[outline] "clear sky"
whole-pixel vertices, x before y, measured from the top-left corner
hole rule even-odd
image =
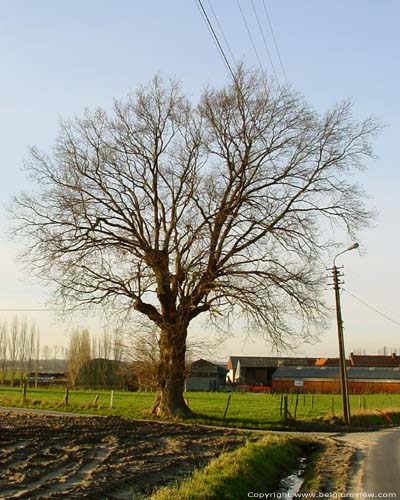
[[[157,71],[182,80],[185,89],[195,100],[204,84],[221,85],[230,78],[210,36],[195,0],[115,0],[55,1],[0,0],[0,44],[2,71],[0,83],[0,196],[3,206],[22,189],[31,189],[21,169],[29,144],[48,151],[55,140],[59,119],[81,114],[84,107],[110,107],[113,97],[121,97],[141,83],[146,83]],[[323,2],[319,0],[265,0],[288,80],[320,113],[344,98],[352,98],[356,118],[374,115],[387,125],[374,145],[378,160],[369,162],[368,170],[356,178],[371,195],[370,205],[379,211],[376,227],[363,233],[360,239],[362,252],[354,251],[343,256],[339,263],[344,265],[346,288],[351,294],[343,292],[342,298],[347,352],[362,347],[372,354],[385,345],[400,347],[400,326],[384,318],[354,298],[355,296],[399,322],[399,254],[400,175],[398,156],[400,133],[400,68],[398,60],[400,36],[398,26],[400,3],[394,0],[340,0]],[[27,309],[44,307],[48,291],[38,285],[33,285],[15,261],[19,245],[10,242],[5,233],[6,215],[3,207],[0,216],[1,232],[0,309]],[[257,67],[258,61],[251,44],[236,0],[202,0],[217,30],[212,6],[235,58]],[[254,3],[279,80],[285,81],[265,14],[264,0],[239,0],[265,71],[271,73],[272,69],[253,9]],[[58,322],[52,313],[38,312],[25,314],[38,323],[45,343],[65,343],[69,325]],[[219,359],[231,354],[269,354],[269,346],[259,342],[245,342],[238,333],[231,341],[227,341],[215,354]],[[298,354],[336,356],[337,348],[334,314],[332,310],[332,322],[317,344],[300,348]],[[327,290],[327,302],[333,306],[333,290]],[[0,312],[0,319],[12,318],[13,312]],[[350,243],[344,240],[343,249]]]

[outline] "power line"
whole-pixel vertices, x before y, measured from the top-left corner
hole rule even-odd
[[[60,312],[60,309],[42,308],[26,308],[28,309],[18,308],[10,309],[4,308],[0,308],[0,312]],[[92,312],[99,311],[125,311],[125,309],[123,308],[110,308],[106,309],[102,308],[79,308],[75,310],[77,311],[76,312],[88,311]]]
[[[257,21],[260,32],[261,33],[265,48],[273,71],[275,75],[277,81],[279,82],[279,79],[273,63],[273,62],[268,46],[264,33],[264,31],[262,28],[258,14],[254,4],[254,0],[251,0],[252,7]]]
[[[201,0],[198,0],[199,9],[203,16],[205,20],[207,26],[222,57],[232,77],[234,82],[236,83],[236,79],[233,71],[230,65],[223,48],[214,29],[205,9]]]
[[[229,43],[220,23],[210,0],[207,0],[209,6],[211,10],[216,21],[218,27],[222,35],[226,45],[228,49],[232,59],[236,67],[236,59],[231,48]]]
[[[286,81],[288,80],[281,56],[278,46],[278,45],[274,32],[270,18],[267,8],[265,0],[263,0],[263,3],[265,12],[274,43],[275,48],[280,64],[284,77]]]
[[[260,67],[263,72],[263,66],[260,59],[259,55],[252,36],[247,22],[240,4],[239,0],[236,0],[239,9],[241,14],[242,19],[245,25],[250,41],[258,61]]]
[[[0,309],[0,312],[53,312],[56,310],[52,309],[34,309],[36,308],[30,309],[21,309],[17,308],[19,309]]]
[[[354,294],[343,288],[342,287],[343,290],[359,302],[375,312],[386,319],[399,326],[400,326],[400,322],[394,319],[383,313],[377,309],[361,299]]]

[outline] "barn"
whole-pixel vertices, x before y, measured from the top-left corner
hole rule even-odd
[[[296,391],[300,392],[323,393],[340,393],[340,371],[338,367],[332,366],[300,366],[294,367],[286,366],[282,366],[275,371],[272,377],[272,392],[291,392]],[[348,389],[350,393],[355,394],[378,393],[400,393],[400,367],[362,367],[351,366],[347,368]]]
[[[263,357],[241,356],[231,356],[228,361],[228,377],[232,383],[238,385],[247,390],[255,391],[261,388],[269,388],[272,384],[272,377],[275,371],[281,366],[305,366],[314,365],[316,358],[279,357]]]
[[[223,366],[203,359],[199,359],[191,364],[188,375],[186,379],[185,386],[185,391],[224,391],[226,388],[226,377],[228,370]]]

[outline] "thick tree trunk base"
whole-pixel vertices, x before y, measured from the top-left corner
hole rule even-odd
[[[182,396],[182,401],[178,402],[174,402],[174,404],[168,403],[168,398],[163,394],[160,391],[156,396],[151,412],[154,415],[165,417],[173,417],[186,418],[194,416],[194,414],[187,405],[185,401]]]

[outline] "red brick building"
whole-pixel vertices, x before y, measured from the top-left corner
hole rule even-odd
[[[276,392],[295,392],[295,391],[307,393],[340,393],[340,372],[338,367],[321,367],[317,366],[311,367],[283,367],[278,368],[273,374],[272,379],[271,391]],[[400,367],[359,367],[349,366],[347,370],[348,389],[351,394],[380,393],[400,393]]]
[[[243,390],[286,392],[294,391],[322,393],[340,393],[340,383],[339,358],[267,357],[231,356],[228,361],[228,375],[230,382]],[[389,355],[356,355],[352,352],[346,362],[349,391],[354,394],[367,393],[400,393],[400,357],[395,354]]]

